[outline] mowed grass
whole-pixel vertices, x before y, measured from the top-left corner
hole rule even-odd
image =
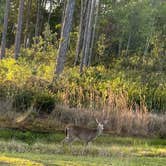
[[[166,140],[162,139],[155,139],[135,138],[115,137],[110,135],[104,134],[95,140],[90,146],[84,147],[83,142],[77,142],[70,146],[66,145],[64,146],[59,142],[64,138],[64,134],[59,132],[55,133],[48,133],[26,132],[10,130],[0,130],[0,165],[29,165],[54,166],[52,165],[59,166],[107,166],[111,165],[116,166],[166,166]]]

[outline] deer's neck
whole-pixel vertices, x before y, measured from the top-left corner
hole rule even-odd
[[[97,128],[97,134],[98,136],[102,134],[103,130],[101,128]]]

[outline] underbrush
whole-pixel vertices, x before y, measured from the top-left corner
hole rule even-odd
[[[102,119],[108,119],[108,124],[104,127],[107,131],[118,135],[147,136],[166,138],[166,117],[165,113],[166,107],[166,85],[165,62],[165,57],[158,55],[143,57],[135,55],[131,55],[127,57],[113,58],[107,67],[100,65],[93,66],[88,68],[80,75],[78,66],[74,67],[66,67],[61,76],[53,79],[54,75],[55,62],[54,55],[54,46],[48,46],[45,50],[39,41],[39,46],[34,46],[30,49],[22,50],[18,62],[11,58],[12,53],[12,49],[7,50],[7,58],[0,61],[0,97],[1,127],[9,127],[14,126],[17,128],[23,128],[49,131],[63,128],[65,124],[70,123],[81,125],[86,125],[90,127],[95,127],[95,117]]]
[[[44,132],[54,132],[58,130],[64,130],[65,125],[71,123],[78,125],[85,126],[92,128],[95,128],[97,124],[96,123],[95,118],[102,122],[105,118],[108,122],[104,127],[104,132],[109,133],[115,135],[127,136],[146,137],[151,137],[166,138],[166,132],[165,128],[166,122],[166,114],[154,114],[146,112],[142,112],[138,109],[135,113],[130,110],[124,110],[122,111],[114,109],[106,108],[103,111],[97,110],[78,109],[57,105],[53,111],[49,114],[42,114],[38,113],[32,108],[27,112],[23,113],[11,111],[8,103],[8,111],[0,110],[0,127],[7,128],[15,128],[23,130],[39,131]],[[11,107],[12,109],[12,104]]]
[[[137,106],[141,108],[143,104],[147,111],[158,113],[166,111],[166,81],[165,64],[161,63],[160,69],[155,67],[156,63],[160,63],[162,57],[154,59],[151,57],[142,59],[135,56],[126,59],[122,58],[111,61],[109,69],[102,66],[98,66],[87,68],[81,76],[79,72],[79,67],[70,68],[66,68],[64,72],[58,79],[53,80],[55,63],[52,58],[52,53],[48,51],[48,53],[44,60],[40,54],[43,51],[35,52],[31,50],[27,50],[22,53],[27,54],[27,57],[21,57],[17,62],[10,58],[2,60],[0,64],[0,97],[3,98],[12,99],[15,107],[19,110],[26,110],[31,105],[35,105],[37,110],[43,110],[47,112],[52,112],[48,110],[53,110],[54,103],[58,102],[58,104],[67,105],[71,107],[94,109],[101,109],[105,106],[111,104],[116,106],[121,98],[126,102],[128,107],[132,107],[135,111]],[[27,58],[33,56],[33,61],[29,61]],[[44,99],[48,104],[43,104]]]

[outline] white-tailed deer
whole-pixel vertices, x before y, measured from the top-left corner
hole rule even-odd
[[[104,123],[99,123],[97,119],[96,120],[96,121],[98,125],[96,129],[92,129],[79,126],[73,125],[67,125],[65,129],[66,138],[63,141],[63,143],[71,143],[76,140],[80,140],[84,141],[86,145],[97,137],[102,134],[104,127]]]

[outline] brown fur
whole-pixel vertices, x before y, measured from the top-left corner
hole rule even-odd
[[[70,143],[76,140],[77,139],[81,140],[85,142],[87,144],[93,140],[99,135],[100,135],[103,129],[103,125],[99,123],[98,124],[98,128],[94,129],[86,128],[87,127],[78,126],[70,124],[66,126],[65,131],[66,138],[65,138],[63,142],[66,142]]]

